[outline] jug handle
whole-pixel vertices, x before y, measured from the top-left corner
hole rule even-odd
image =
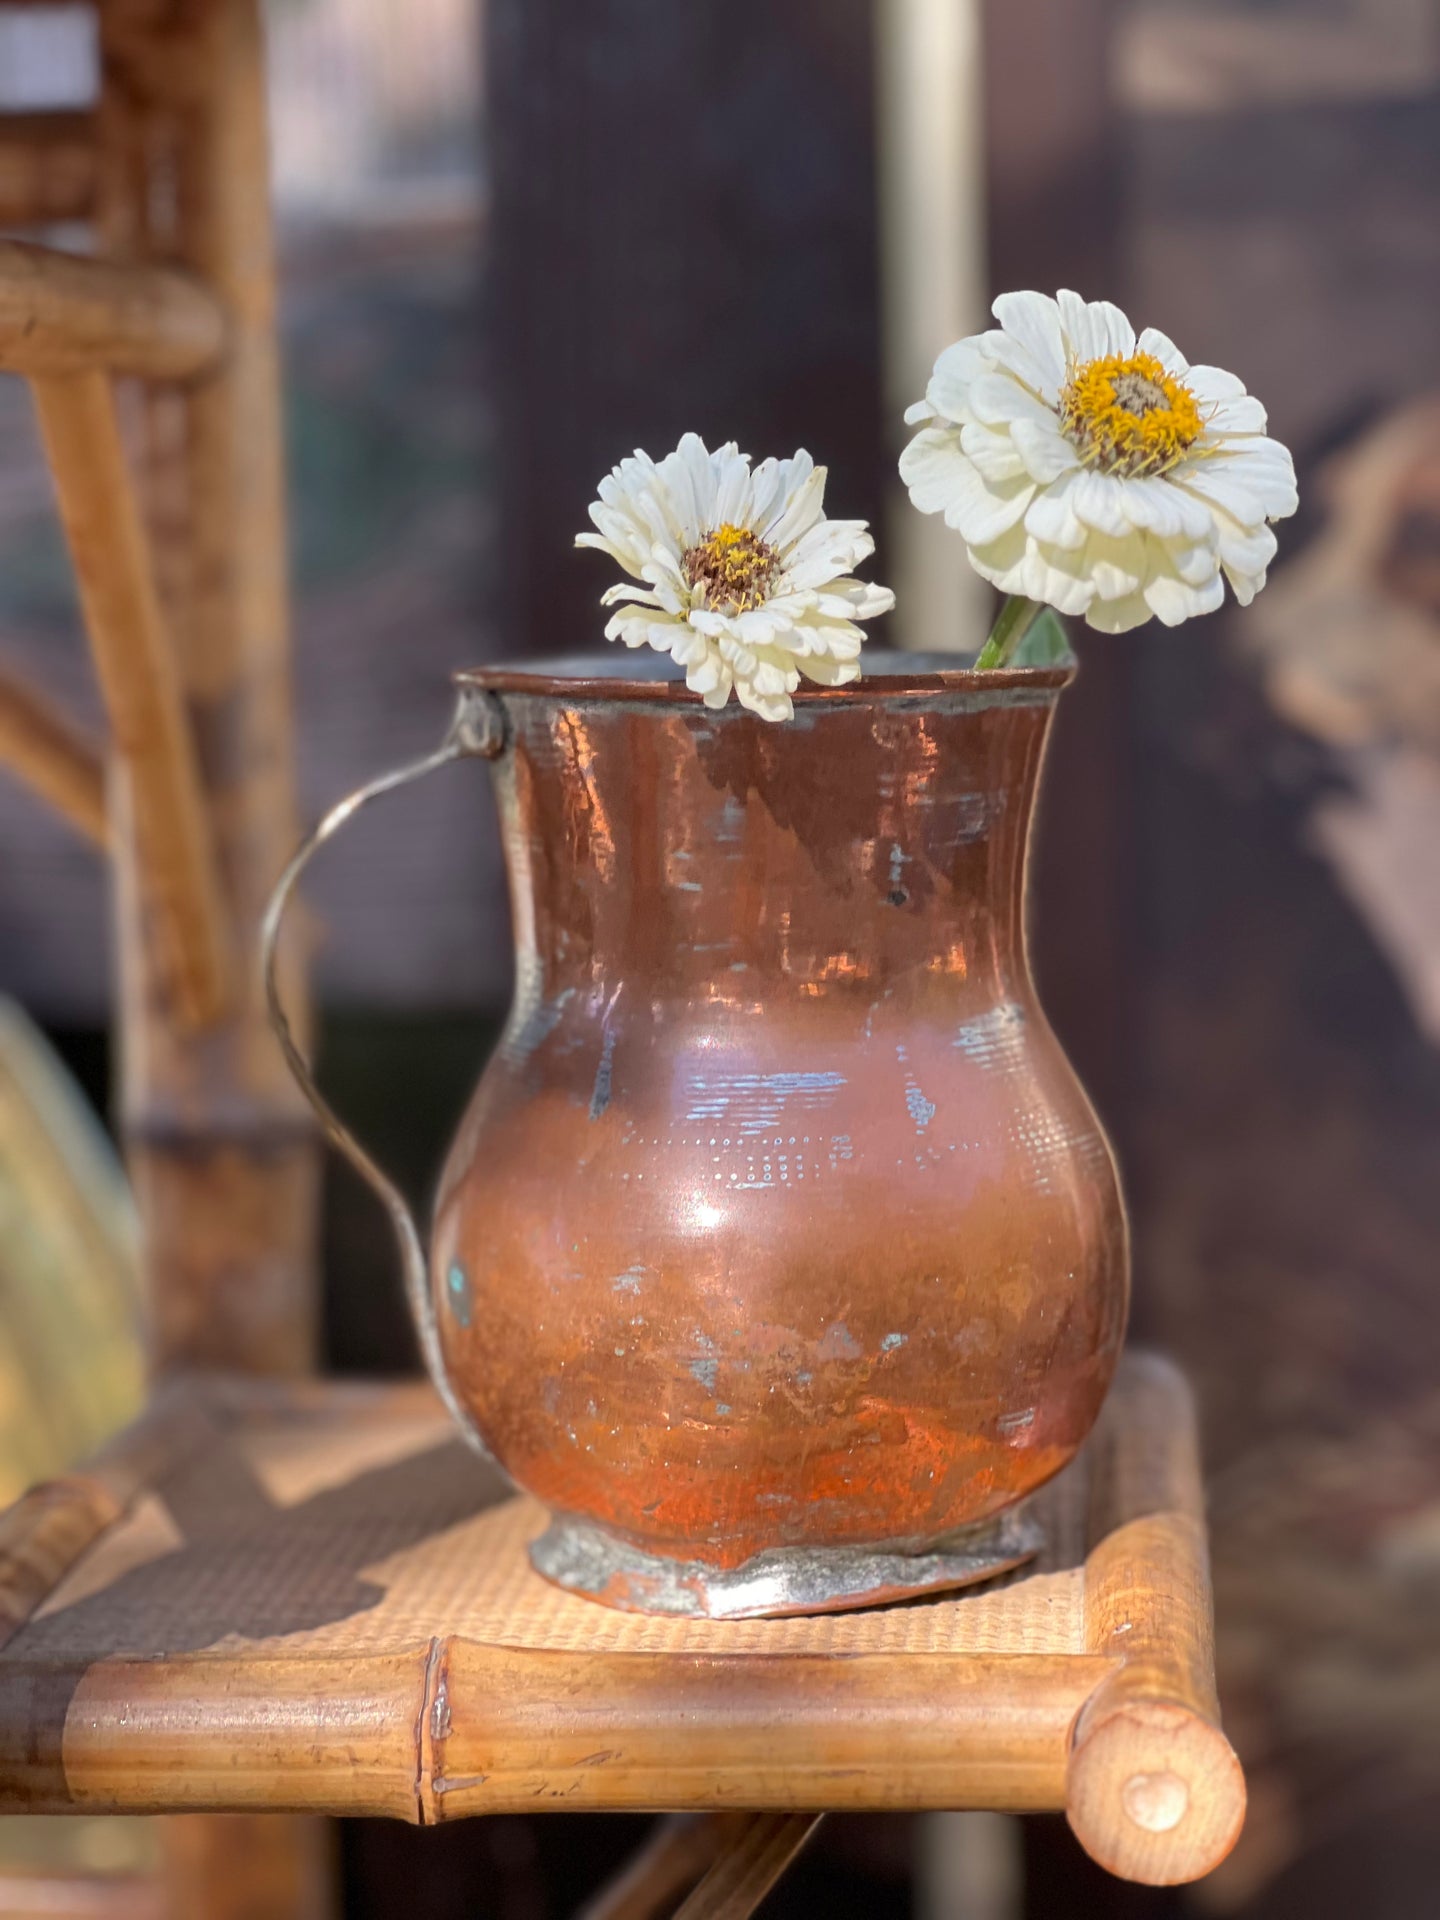
[[[289,1069],[318,1118],[326,1136],[379,1198],[388,1216],[398,1244],[407,1298],[418,1334],[423,1361],[442,1402],[467,1439],[487,1458],[491,1457],[471,1417],[451,1388],[443,1357],[423,1240],[413,1213],[399,1189],[337,1115],[317,1086],[309,1061],[294,1035],[278,983],[277,958],[281,927],[296,886],[312,858],[354,815],[383,795],[400,789],[455,761],[472,757],[494,759],[503,751],[506,737],[503,707],[496,696],[477,688],[463,687],[449,728],[440,746],[426,756],[372,780],[332,807],[294,853],[270,897],[261,923],[261,956],[269,1019]]]

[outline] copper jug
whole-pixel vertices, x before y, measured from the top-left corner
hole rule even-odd
[[[271,1004],[291,1064],[335,1139],[381,1194],[397,1226],[425,1361],[456,1421],[552,1518],[530,1555],[549,1579],[622,1609],[729,1616],[829,1610],[954,1586],[1015,1566],[1036,1549],[1037,1525],[1020,1502],[1072,1458],[1095,1419],[1119,1355],[1129,1294],[1126,1222],[1108,1143],[1037,1002],[1026,954],[1024,865],[1052,709],[1073,665],[973,672],[946,656],[866,653],[862,681],[839,689],[802,685],[789,724],[702,706],[667,659],[604,655],[461,674],[457,721],[437,753],[342,802],[290,864],[266,923]],[[366,800],[467,753],[489,758],[498,795],[516,941],[515,1001],[447,1159],[427,1262],[404,1200],[325,1106],[286,1027],[274,987],[274,942],[285,900],[311,852]]]

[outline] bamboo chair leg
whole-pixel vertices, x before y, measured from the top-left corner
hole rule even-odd
[[[767,1813],[755,1815],[743,1831],[728,1844],[678,1911],[673,1920],[748,1920],[816,1831],[824,1815],[808,1813]]]
[[[149,893],[161,917],[181,1010],[195,1026],[214,1022],[226,1004],[229,967],[227,920],[175,656],[166,633],[151,573],[146,539],[121,441],[113,394],[106,374],[93,372],[35,377],[31,385],[118,756],[129,778]]]
[[[629,1862],[577,1915],[577,1920],[665,1920],[681,1897],[689,1892],[725,1847],[739,1838],[751,1823],[748,1814],[676,1814],[663,1818]]]
[[[313,1123],[269,1029],[258,965],[258,926],[265,902],[298,837],[285,571],[282,426],[276,340],[260,0],[201,0],[175,7],[101,6],[99,235],[105,255],[122,264],[172,263],[197,277],[226,313],[226,350],[219,364],[181,388],[151,387],[144,396],[147,437],[136,464],[156,575],[196,733],[207,816],[216,843],[237,967],[225,1023],[201,1036],[179,1030],[170,973],[145,904],[152,892],[144,839],[117,816],[121,1087],[128,1161],[145,1229],[157,1367],[218,1366],[295,1374],[314,1365],[317,1294],[315,1244],[319,1157]],[[304,1009],[304,955],[298,941],[287,958],[287,1001]],[[157,172],[174,192],[151,191]]]
[[[149,893],[149,860],[120,824],[121,1054],[127,1155],[146,1232],[157,1364],[162,1368],[214,1364],[280,1374],[306,1371],[314,1360],[318,1151],[307,1113],[268,1030],[256,956],[261,908],[297,839],[286,604],[282,432],[274,311],[262,21],[259,0],[203,0],[203,4],[100,6],[97,221],[103,253],[120,262],[172,262],[197,275],[227,316],[222,362],[183,390],[152,389],[146,397],[150,439],[141,480],[160,592],[175,635],[181,678],[202,726],[202,775],[240,964],[226,1024],[202,1041],[176,1030],[173,985],[140,904]],[[227,1825],[223,1816],[189,1815],[164,1823],[174,1920],[321,1920],[332,1904],[311,1868],[330,1843],[324,1824],[273,1814]],[[299,948],[286,999],[304,1002]],[[253,1875],[234,1870],[237,1852],[255,1858]],[[174,193],[151,191],[157,163]],[[264,1874],[263,1900],[245,1884]]]

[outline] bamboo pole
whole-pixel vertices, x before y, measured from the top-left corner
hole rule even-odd
[[[666,1920],[726,1847],[734,1844],[750,1827],[752,1816],[745,1813],[689,1813],[663,1817],[635,1855],[585,1906],[575,1920]]]
[[[137,829],[181,1010],[188,1023],[200,1025],[217,1019],[227,998],[227,925],[192,744],[175,665],[150,573],[144,533],[122,447],[114,402],[106,375],[92,372],[35,378],[32,389],[118,758],[130,785]]]
[[[0,240],[0,370],[33,376],[61,374],[96,369],[160,380],[186,379],[213,365],[221,356],[225,335],[224,317],[218,303],[195,282],[168,268],[136,266],[123,267],[16,240]]]
[[[53,111],[0,116],[0,227],[11,228],[87,219],[93,210],[96,184],[96,129],[93,115],[85,112]]]
[[[106,813],[103,760],[98,750],[44,698],[0,670],[0,760],[92,843],[104,849],[109,843],[109,827]]]
[[[809,1813],[764,1813],[755,1815],[743,1833],[726,1846],[695,1889],[676,1911],[675,1920],[748,1920],[814,1834],[825,1815]]]
[[[120,830],[117,897],[121,974],[121,1104],[130,1170],[145,1226],[157,1363],[303,1372],[314,1356],[318,1155],[308,1115],[269,1030],[258,967],[258,925],[270,888],[297,840],[286,596],[283,468],[262,39],[257,0],[188,0],[176,10],[100,10],[104,84],[99,111],[105,160],[100,230],[107,251],[128,264],[171,259],[205,284],[228,316],[224,358],[183,389],[147,388],[139,470],[160,593],[172,626],[239,963],[232,1009],[201,1047],[178,1028],[162,962],[144,911],[151,884],[143,846]],[[174,198],[157,198],[146,185],[157,164],[176,183]]]
[[[1099,1685],[1076,1719],[1066,1786],[1067,1818],[1087,1851],[1113,1874],[1150,1884],[1174,1884],[1206,1874],[1231,1851],[1243,1824],[1247,1799],[1243,1772],[1220,1726],[1213,1657],[1213,1613],[1198,1450],[1188,1390],[1173,1366],[1151,1354],[1132,1357],[1125,1430],[1109,1418],[1092,1441],[1094,1484],[1085,1585],[1086,1639],[1093,1654],[1123,1653],[1123,1663]]]
[[[877,152],[884,394],[896,457],[913,430],[903,424],[904,409],[923,396],[934,361],[944,347],[987,324],[980,0],[881,0],[876,12]],[[939,517],[918,514],[892,474],[886,516],[888,578],[897,590],[899,645],[915,651],[978,651],[987,623],[988,590],[969,565],[962,540]]]

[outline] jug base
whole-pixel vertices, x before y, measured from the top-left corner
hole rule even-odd
[[[921,1551],[907,1552],[885,1547],[791,1547],[766,1550],[732,1571],[650,1554],[589,1523],[557,1516],[529,1549],[535,1570],[558,1586],[624,1612],[729,1619],[815,1614],[867,1607],[944,1592],[995,1577],[1030,1561],[1046,1543],[1043,1529],[1026,1501],[994,1518],[954,1532]]]

